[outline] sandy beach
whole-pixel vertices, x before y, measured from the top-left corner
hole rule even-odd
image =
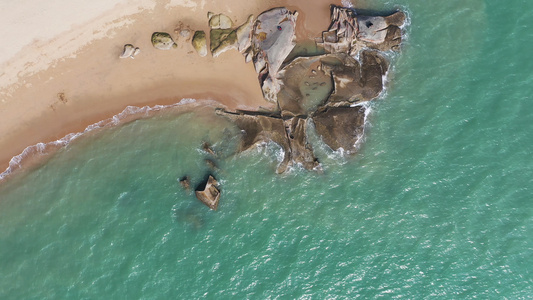
[[[255,71],[251,63],[246,64],[242,55],[234,50],[226,52],[214,59],[210,54],[202,58],[195,52],[190,42],[175,32],[177,28],[208,31],[207,12],[226,13],[237,25],[245,22],[249,14],[257,15],[270,8],[283,6],[298,11],[297,39],[301,41],[315,37],[329,25],[329,4],[341,5],[340,1],[325,2],[321,1],[288,0],[254,1],[234,0],[221,2],[180,0],[176,1],[120,1],[110,8],[106,7],[92,11],[93,15],[83,15],[85,19],[81,22],[67,19],[55,25],[58,31],[40,35],[34,23],[20,19],[16,26],[29,27],[22,31],[34,35],[30,42],[19,50],[15,48],[1,54],[0,93],[0,169],[5,171],[11,158],[21,153],[28,146],[57,140],[70,133],[81,132],[89,125],[116,115],[128,106],[165,105],[176,103],[185,97],[201,100],[213,100],[229,108],[255,109],[273,105],[263,99]],[[151,34],[156,31],[167,32],[174,37],[178,45],[177,49],[164,51],[153,48],[150,41]],[[123,46],[129,43],[141,48],[141,53],[133,59],[119,59]],[[73,4],[65,3],[50,14],[60,16]],[[40,9],[28,3],[27,8],[34,11]],[[10,42],[3,36],[3,45]]]

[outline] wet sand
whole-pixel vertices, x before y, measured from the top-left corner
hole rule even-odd
[[[65,23],[69,31],[53,39],[34,43],[3,64],[3,72],[0,77],[0,169],[5,171],[11,158],[21,153],[27,147],[41,142],[46,143],[57,140],[70,133],[83,131],[87,126],[116,115],[128,106],[165,105],[176,103],[185,98],[194,98],[200,100],[215,100],[221,105],[231,108],[254,109],[273,106],[263,98],[252,63],[246,64],[242,55],[233,49],[214,58],[210,55],[201,58],[184,37],[177,39],[178,48],[166,51],[154,49],[150,41],[151,34],[156,31],[168,32],[177,37],[175,30],[180,24],[191,29],[208,31],[207,12],[224,13],[231,17],[236,25],[243,23],[249,14],[257,15],[270,8],[282,6],[299,11],[297,38],[303,40],[314,38],[329,26],[329,5],[340,1],[325,2],[320,0],[293,0],[249,1],[239,0],[210,2],[181,0],[169,2],[174,5],[158,4],[152,9],[146,9],[124,17],[125,6],[119,6],[88,23],[74,28]],[[122,59],[118,57],[127,42],[141,48],[141,53],[133,59]],[[94,24],[100,24],[100,29],[94,30]]]

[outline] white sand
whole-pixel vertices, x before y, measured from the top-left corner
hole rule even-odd
[[[0,170],[7,168],[9,160],[30,145],[57,140],[70,133],[82,131],[85,127],[119,113],[128,105],[138,106],[175,103],[184,98],[213,99],[228,107],[256,108],[271,105],[263,99],[252,64],[245,64],[242,55],[235,51],[226,52],[219,57],[199,57],[188,41],[178,40],[179,48],[167,51],[155,50],[149,40],[153,31],[165,31],[177,37],[174,30],[180,22],[194,30],[207,30],[207,11],[227,13],[238,25],[244,22],[249,14],[257,15],[270,8],[282,6],[299,11],[299,39],[315,37],[329,25],[329,3],[322,0],[231,0],[222,1],[190,0],[149,1],[145,0],[92,0],[81,4],[63,0],[52,0],[35,5],[35,1],[23,0],[0,3],[1,32],[0,72]],[[134,59],[118,59],[125,43],[131,43],[141,48],[141,54]],[[60,100],[58,93],[64,93],[66,102]]]

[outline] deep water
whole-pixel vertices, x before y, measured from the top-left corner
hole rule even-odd
[[[366,11],[390,11],[398,7],[407,11],[411,22],[401,54],[394,55],[385,95],[373,104],[365,139],[356,158],[345,158],[321,145],[314,145],[324,166],[324,175],[297,169],[285,175],[274,174],[280,149],[272,144],[234,156],[236,129],[223,121],[213,122],[212,111],[181,113],[169,111],[79,138],[34,170],[21,173],[0,184],[0,299],[267,299],[439,298],[525,299],[533,297],[533,210],[532,199],[533,177],[533,107],[532,103],[533,61],[530,56],[533,45],[532,1],[460,0],[438,1],[378,0],[358,3]],[[180,186],[177,179],[188,174],[196,186],[208,171],[200,145],[207,139],[219,153],[216,175],[223,187],[219,211],[211,211]]]

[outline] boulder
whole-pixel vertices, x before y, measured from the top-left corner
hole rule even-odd
[[[128,44],[124,45],[123,51],[119,58],[133,58],[140,53],[140,49],[137,47],[135,47],[131,44]]]
[[[218,183],[213,176],[209,175],[207,182],[206,181],[205,186],[201,187],[195,191],[196,197],[203,203],[213,210],[217,210],[218,205],[220,197],[220,191],[218,188]]]
[[[196,31],[192,39],[192,46],[201,57],[205,57],[208,53],[207,48],[207,44],[206,35],[204,31]]]
[[[177,45],[173,40],[170,34],[162,32],[154,32],[152,35],[151,42],[152,40],[152,44],[156,49],[165,50],[169,50],[177,47]]]
[[[222,53],[228,50],[233,49],[237,49],[237,35],[234,29],[211,29],[210,34],[210,49],[214,57],[218,56]]]

